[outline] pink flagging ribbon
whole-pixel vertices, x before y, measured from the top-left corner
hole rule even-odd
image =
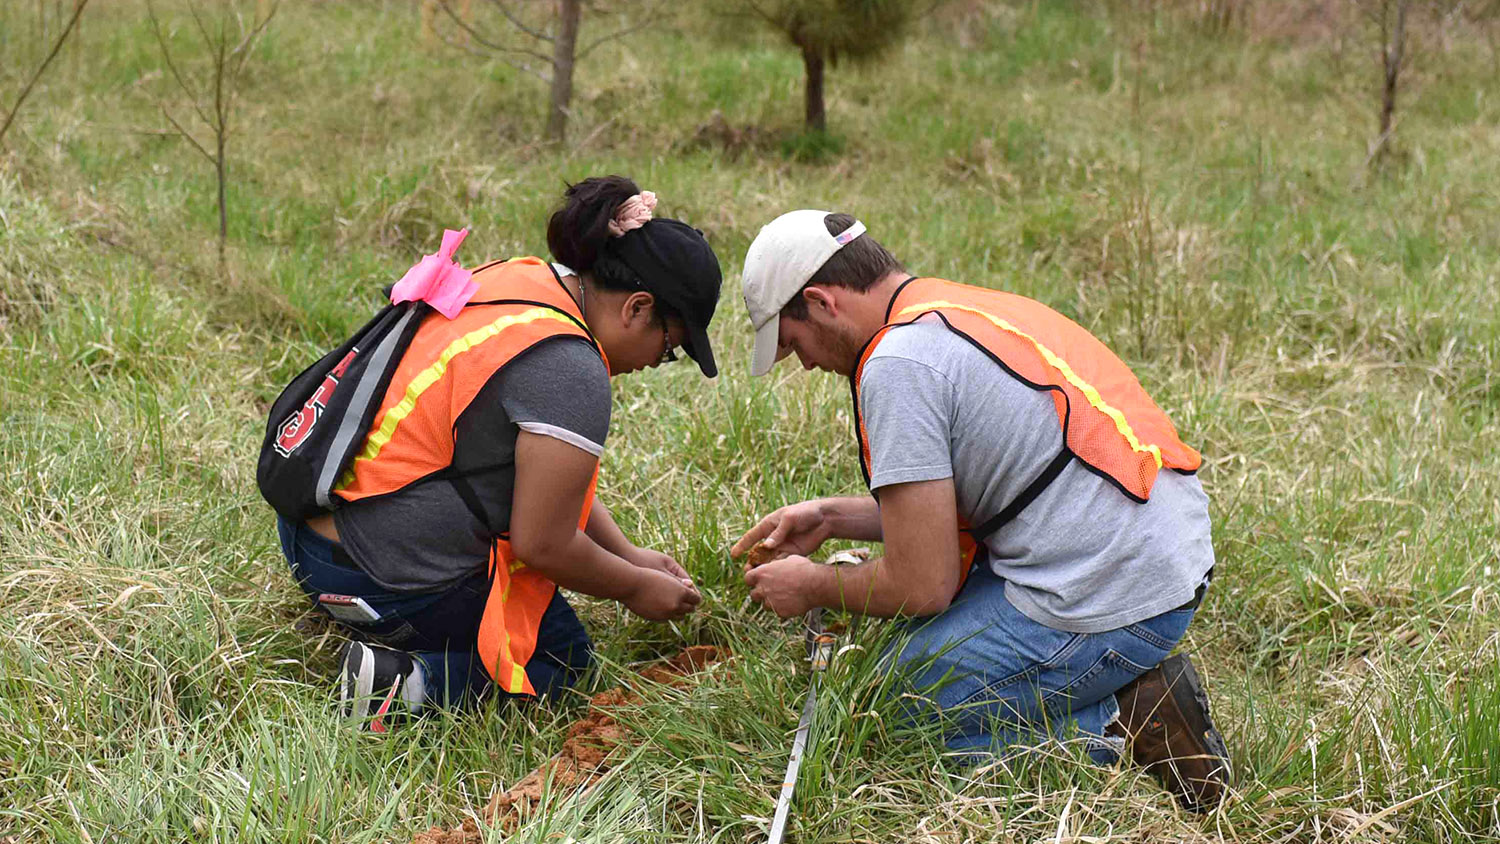
[[[391,299],[392,304],[418,300],[426,302],[450,320],[457,317],[465,305],[479,289],[479,285],[471,280],[473,273],[461,267],[453,259],[454,254],[469,232],[466,228],[458,231],[445,230],[441,246],[437,253],[427,255],[409,269],[399,282],[392,288]]]
[[[608,233],[614,237],[618,237],[632,230],[639,228],[652,219],[652,215],[657,203],[656,193],[649,191],[644,191],[639,194],[631,196],[619,206],[614,217],[608,224]]]

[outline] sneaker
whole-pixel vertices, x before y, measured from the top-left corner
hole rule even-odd
[[[1116,692],[1121,718],[1105,729],[1108,734],[1125,737],[1130,744],[1133,760],[1157,778],[1185,809],[1203,813],[1221,803],[1232,777],[1226,745],[1210,717],[1208,699],[1189,655],[1177,653]]]
[[[340,691],[341,708],[347,718],[359,720],[361,727],[377,733],[388,732],[388,719],[395,708],[412,714],[420,711],[425,700],[425,679],[422,667],[408,653],[360,642],[350,642],[345,651],[342,664]]]

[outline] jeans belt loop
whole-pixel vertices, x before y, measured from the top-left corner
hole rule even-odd
[[[1192,598],[1182,605],[1172,611],[1178,611],[1197,608],[1201,603],[1206,591],[1207,586],[1211,581],[1213,573],[1211,568],[1205,575],[1203,580],[1196,589]]]

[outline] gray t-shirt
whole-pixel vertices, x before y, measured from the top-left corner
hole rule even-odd
[[[1075,459],[1018,517],[989,537],[986,543],[993,572],[1006,580],[1006,598],[1028,618],[1058,630],[1082,633],[1104,632],[1149,618],[1188,602],[1214,563],[1206,496],[1197,477],[1166,470],[1159,473],[1147,504],[1136,503]],[[959,515],[974,526],[1007,507],[1061,451],[1063,440],[1051,393],[1029,389],[971,344],[931,317],[890,331],[866,363],[861,382],[861,411],[869,440],[872,488],[953,477]]]
[[[514,458],[517,435],[522,430],[556,438],[597,456],[601,454],[610,423],[611,401],[608,373],[600,356],[586,339],[569,335],[546,340],[524,352],[491,377],[456,421],[454,465],[461,471],[493,468],[469,479],[486,517],[483,523],[464,502],[451,482],[441,479],[418,483],[391,495],[348,504],[335,511],[335,523],[345,550],[360,568],[388,590],[415,593],[441,591],[486,566],[494,536],[509,529],[514,483]]]

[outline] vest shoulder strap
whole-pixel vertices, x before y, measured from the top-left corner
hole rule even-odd
[[[1014,519],[1048,488],[1076,456],[1065,445],[1060,453],[1052,459],[1039,475],[1005,508],[978,526],[967,530],[976,542],[982,542]]]

